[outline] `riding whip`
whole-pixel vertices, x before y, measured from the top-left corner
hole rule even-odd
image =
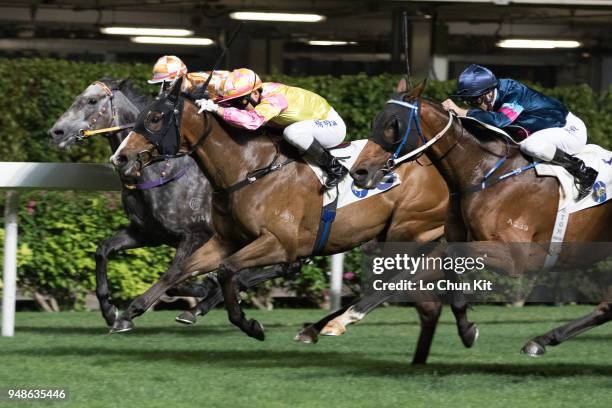
[[[212,69],[209,76],[203,85],[202,89],[206,90],[213,76],[214,72],[218,67],[224,59],[226,54],[238,33],[244,25],[244,22],[240,22],[230,37],[220,56],[219,56]]]
[[[406,77],[407,81],[408,89],[412,89],[413,85],[412,83],[410,66],[409,55],[409,46],[408,23],[408,16],[406,11],[403,11],[403,32],[404,52],[406,67]]]

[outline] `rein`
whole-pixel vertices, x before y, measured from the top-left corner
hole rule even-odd
[[[226,188],[213,191],[213,194],[227,193],[228,194],[239,190],[246,186],[251,184],[271,173],[279,170],[297,160],[290,158],[281,163],[277,163],[278,158],[280,157],[279,145],[273,141],[276,150],[275,155],[270,164],[264,168],[256,169],[247,173],[246,178]]]
[[[385,169],[390,171],[408,159],[421,154],[445,135],[450,128],[453,122],[454,116],[453,112],[449,112],[449,119],[447,124],[441,131],[428,141],[427,142],[421,130],[419,115],[419,106],[399,100],[392,99],[387,101],[387,104],[396,104],[409,109],[408,127],[407,128],[400,144],[388,161]],[[402,156],[398,157],[401,151],[405,145],[412,129],[412,123],[414,122],[418,133],[424,144],[418,148]]]

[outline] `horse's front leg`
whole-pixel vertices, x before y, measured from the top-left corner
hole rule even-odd
[[[236,273],[243,269],[259,266],[263,266],[288,262],[287,252],[274,234],[266,231],[259,238],[224,260],[219,267],[218,279],[222,289],[225,305],[230,322],[238,327],[249,336],[257,339],[263,341],[265,337],[263,328],[257,320],[247,320],[238,300],[238,294],[236,278]]]
[[[480,332],[474,323],[469,321],[467,316],[468,304],[463,292],[452,291],[449,300],[456,323],[458,332],[463,344],[467,348],[471,348],[477,339]],[[466,226],[462,215],[460,198],[455,195],[451,195],[445,225],[445,238],[450,243],[456,242],[461,243],[467,241],[468,237]],[[456,274],[452,271],[445,270],[445,278],[456,282]]]
[[[177,246],[175,255],[171,264],[170,263],[170,268],[174,266],[180,266],[183,261],[189,256],[194,253],[196,249],[204,245],[207,239],[204,239],[196,235],[185,235]],[[167,290],[166,295],[171,297],[178,296],[203,297],[208,296],[209,288],[205,282],[184,282]]]
[[[196,251],[190,256],[180,265],[172,265],[169,270],[164,273],[158,282],[153,285],[142,295],[135,299],[115,322],[111,330],[111,333],[125,332],[133,329],[132,319],[142,314],[149,308],[171,287],[192,276],[209,272],[218,268],[222,260],[231,253],[232,248],[223,242],[215,235],[203,246]]]
[[[109,292],[107,271],[108,257],[112,254],[125,249],[132,249],[142,247],[148,245],[142,234],[131,228],[125,228],[118,231],[112,236],[102,241],[97,248],[95,253],[96,267],[96,295],[99,301],[101,312],[108,326],[112,326],[118,314],[117,308],[111,303],[110,290]]]
[[[259,268],[255,269],[251,268],[239,271],[237,275],[237,283],[240,291],[244,291],[261,283],[276,278],[282,277],[291,279],[300,272],[301,262],[298,261],[291,264],[282,264],[273,266],[269,268]],[[209,290],[204,298],[193,308],[184,312],[176,318],[177,322],[185,324],[195,324],[197,316],[202,316],[206,314],[213,308],[223,301],[223,297],[221,289],[216,280],[212,279],[208,279],[205,283]]]
[[[444,254],[450,257],[470,258],[474,259],[479,258],[483,259],[487,268],[503,272],[511,276],[518,276],[522,274],[527,267],[527,260],[529,256],[529,246],[521,245],[515,245],[489,241],[477,241],[469,243],[449,243]],[[450,291],[448,297],[456,322],[459,334],[465,347],[469,348],[473,346],[479,335],[478,327],[474,323],[469,321],[467,317],[468,304],[465,295],[462,291]],[[445,279],[452,281],[456,281],[457,277],[455,272],[451,270],[445,270]]]
[[[454,316],[458,332],[463,344],[466,348],[470,348],[473,346],[479,335],[479,330],[475,323],[469,321],[467,315],[468,305],[464,292],[457,290],[452,290],[447,293],[446,298],[450,305]],[[446,280],[453,283],[457,282],[457,275],[454,270],[444,269],[444,276]],[[462,251],[457,252],[453,250],[453,246],[451,244],[444,252],[446,256],[453,257],[460,257],[463,255]]]

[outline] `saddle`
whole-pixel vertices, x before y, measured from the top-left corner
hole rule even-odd
[[[516,125],[511,125],[503,128],[499,128],[485,123],[470,117],[458,117],[459,120],[463,127],[478,138],[485,138],[500,137],[514,144],[517,144],[524,140],[529,134],[527,130],[520,126]]]

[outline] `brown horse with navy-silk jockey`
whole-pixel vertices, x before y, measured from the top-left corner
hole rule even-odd
[[[489,258],[487,264],[507,271],[514,275],[541,269],[547,255],[559,204],[559,181],[552,177],[537,177],[534,171],[527,171],[478,191],[485,174],[498,163],[501,157],[507,156],[498,174],[527,166],[529,162],[520,152],[517,146],[510,146],[499,137],[475,137],[439,105],[420,98],[426,81],[407,94],[405,85],[395,97],[396,102],[388,103],[375,119],[370,140],[350,171],[357,186],[370,189],[393,165],[393,147],[398,145],[404,135],[397,130],[409,125],[398,126],[398,121],[406,121],[411,108],[405,102],[417,107],[423,138],[409,137],[400,155],[407,155],[429,143],[424,152],[441,174],[450,190],[450,199],[445,234],[449,241],[478,243],[538,243],[542,245],[509,245],[506,253],[499,253]],[[607,202],[570,215],[564,241],[571,244],[561,250],[558,261],[560,265],[576,266],[587,265],[608,256],[597,251],[586,253],[570,243],[612,242],[612,229],[609,221],[612,217],[612,204]],[[612,306],[604,301],[591,314],[529,341],[521,350],[530,355],[544,354],[546,345],[556,345],[588,329],[612,319]],[[517,228],[506,220],[517,220],[529,228]]]
[[[213,199],[213,221],[216,234],[179,267],[171,268],[146,293],[134,300],[113,326],[116,331],[132,328],[131,320],[145,311],[170,287],[192,276],[217,270],[230,321],[250,336],[263,341],[263,327],[256,320],[247,320],[238,302],[234,276],[236,272],[245,268],[291,262],[311,255],[319,223],[322,204],[321,184],[308,166],[299,159],[243,188],[231,188],[244,180],[251,171],[267,167],[276,158],[279,164],[297,156],[291,147],[279,142],[266,133],[256,134],[228,126],[210,113],[198,114],[198,107],[186,97],[179,127],[181,150],[191,153],[216,190]],[[400,185],[385,192],[339,209],[323,254],[343,252],[375,238],[398,242],[405,241],[429,242],[442,236],[448,196],[448,191],[442,179],[433,166],[422,166],[415,163],[395,169],[402,181]],[[413,362],[424,363],[427,357],[441,307],[437,299],[428,299],[417,305],[421,320],[421,333]],[[156,147],[141,134],[133,131],[115,155],[113,161],[122,168],[124,174],[141,171],[139,156],[143,151],[153,151]],[[476,336],[475,326],[467,320],[464,306],[453,309],[458,322],[459,333],[466,346],[472,346]],[[149,111],[144,119],[150,128],[163,128],[162,112]],[[180,78],[167,93],[175,99],[179,98]]]

